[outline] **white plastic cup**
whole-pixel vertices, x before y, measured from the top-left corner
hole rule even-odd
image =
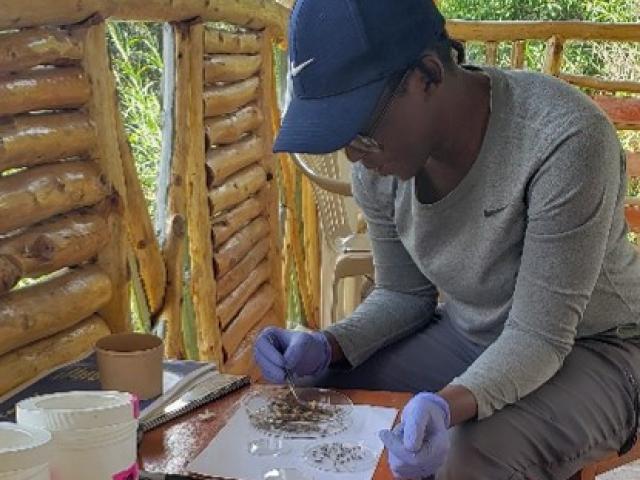
[[[44,428],[50,431],[52,436],[53,455],[50,465],[52,480],[59,480],[134,480],[138,479],[136,434],[138,425],[137,414],[137,400],[128,393],[101,392],[68,392],[29,398],[18,403],[16,407],[18,424]]]
[[[0,426],[0,480],[50,480],[49,462],[51,454],[51,434],[45,430],[16,425],[16,424],[2,422]]]

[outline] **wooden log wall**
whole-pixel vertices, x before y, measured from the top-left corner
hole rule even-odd
[[[246,373],[255,371],[251,344],[260,329],[267,325],[284,325],[280,251],[278,241],[277,195],[273,168],[271,110],[273,87],[272,39],[269,30],[259,32],[247,30],[232,32],[207,29],[204,35],[203,94],[206,158],[203,168],[207,180],[210,218],[209,227],[216,284],[216,317],[221,336],[223,359],[229,371]]]
[[[118,141],[107,132],[115,132],[115,95],[108,65],[103,22],[69,27],[41,27],[0,33],[0,395],[45,369],[70,360],[91,348],[96,339],[112,331],[128,330],[128,292],[122,228],[124,186]]]

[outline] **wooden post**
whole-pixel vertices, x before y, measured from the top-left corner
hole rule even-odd
[[[556,76],[560,73],[562,65],[564,45],[564,39],[558,35],[553,35],[547,42],[545,62],[543,68],[544,73],[551,75]]]
[[[165,91],[165,104],[164,117],[172,116],[171,127],[163,132],[163,159],[161,175],[166,179],[160,182],[160,189],[166,184],[166,192],[161,194],[166,200],[165,205],[159,205],[159,209],[165,209],[166,223],[161,232],[162,249],[167,269],[167,285],[165,295],[165,301],[160,313],[160,319],[166,326],[165,353],[168,358],[184,358],[181,309],[184,279],[184,261],[186,249],[187,211],[187,189],[186,180],[188,159],[190,148],[188,134],[190,126],[188,118],[191,106],[190,86],[189,82],[190,62],[189,26],[183,23],[165,25],[165,57],[170,56],[174,57],[175,71],[168,71],[165,65],[165,86],[171,89]]]
[[[492,66],[496,66],[498,59],[498,43],[496,42],[490,41],[486,43],[486,64]]]
[[[84,67],[92,87],[92,93],[89,105],[90,115],[95,124],[98,135],[94,156],[113,188],[125,210],[127,194],[118,137],[117,102],[114,79],[109,63],[105,23],[101,22],[88,28],[86,34]],[[129,331],[131,327],[130,316],[130,293],[127,262],[127,237],[122,215],[110,215],[109,226],[111,233],[111,241],[98,257],[98,263],[110,277],[113,285],[113,295],[108,304],[99,311],[100,315],[107,323],[114,333]]]
[[[189,250],[191,262],[191,292],[198,331],[198,347],[200,360],[215,361],[219,368],[223,367],[220,327],[216,315],[216,284],[213,271],[211,225],[205,170],[205,142],[203,100],[203,90],[204,28],[201,22],[190,26],[186,43],[189,47],[187,78],[191,96],[190,108],[186,115],[189,121],[187,136],[190,149],[187,170],[187,184],[189,203]]]
[[[262,67],[261,72],[261,91],[260,105],[263,111],[263,116],[270,120],[263,123],[261,135],[264,140],[263,145],[264,151],[263,164],[269,181],[265,192],[267,217],[270,225],[270,241],[269,260],[271,271],[270,282],[274,289],[274,303],[273,310],[281,326],[285,326],[284,301],[284,290],[282,280],[282,242],[280,236],[280,221],[279,216],[280,206],[273,168],[275,156],[272,150],[273,146],[272,142],[280,122],[279,115],[274,115],[278,104],[276,92],[273,45],[275,34],[274,30],[267,30],[262,33],[261,44]]]
[[[519,40],[512,43],[511,67],[514,69],[522,69],[525,63],[526,47],[526,41]]]

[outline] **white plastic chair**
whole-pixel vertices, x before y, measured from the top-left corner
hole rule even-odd
[[[296,165],[312,183],[318,208],[323,240],[321,267],[321,303],[320,310],[321,326],[324,327],[339,320],[339,316],[360,304],[361,292],[357,285],[348,293],[345,288],[343,308],[338,309],[341,281],[350,277],[373,276],[374,272],[370,240],[362,223],[354,228],[349,220],[349,212],[344,198],[352,195],[350,183],[341,179],[346,171],[347,163],[340,152],[325,155],[291,154],[291,156]]]

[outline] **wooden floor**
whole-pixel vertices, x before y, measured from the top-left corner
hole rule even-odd
[[[616,470],[598,476],[597,479],[600,480],[640,480],[640,462],[636,462],[631,464],[626,465]]]

